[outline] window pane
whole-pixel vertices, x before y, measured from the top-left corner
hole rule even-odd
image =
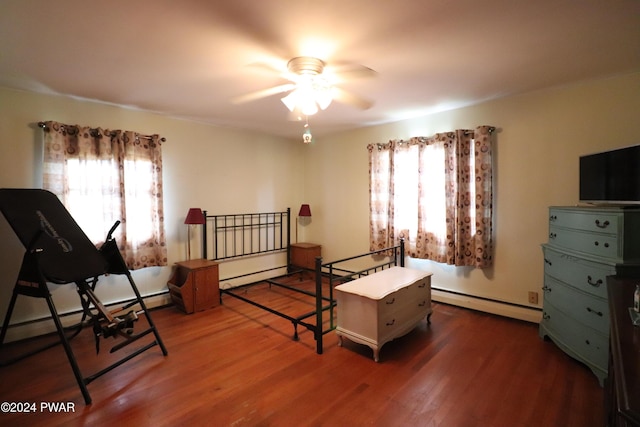
[[[139,160],[135,162],[125,160],[124,164],[125,172],[125,182],[127,182],[125,189],[125,206],[127,214],[127,239],[134,244],[145,242],[153,236],[152,222],[149,216],[154,210],[152,205],[153,175],[153,167],[151,161],[143,161]]]
[[[443,146],[434,144],[424,147],[421,159],[422,177],[421,185],[423,198],[420,201],[422,213],[422,219],[423,229],[441,238],[446,235],[446,209],[445,186],[445,151]]]
[[[68,209],[76,221],[92,242],[96,243],[104,241],[108,230],[118,218],[116,213],[120,212],[120,207],[113,195],[118,188],[116,175],[114,178],[114,167],[117,174],[117,168],[112,161],[104,160],[89,160],[83,161],[76,159],[67,159],[67,183],[69,190],[67,198]]]
[[[417,232],[418,204],[418,183],[419,179],[418,168],[418,149],[415,145],[410,147],[399,149],[394,156],[394,189],[395,225],[397,230],[409,230],[411,236],[415,236]]]
[[[469,188],[471,208],[469,210],[471,230],[471,234],[473,237],[476,233],[476,212],[475,208],[476,200],[476,190],[475,149],[475,143],[472,139],[470,145],[469,166],[469,173],[470,177]]]

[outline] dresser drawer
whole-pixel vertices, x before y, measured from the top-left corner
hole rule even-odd
[[[596,212],[590,213],[583,210],[579,211],[574,211],[550,208],[549,226],[553,226],[602,233],[617,234],[619,229],[620,216],[614,213],[608,213]]]
[[[413,284],[409,287],[409,291],[411,294],[410,298],[419,299],[425,299],[430,303],[431,297],[430,278],[425,278],[420,281]]]
[[[545,309],[547,303],[551,303],[555,307],[563,307],[563,313],[571,317],[581,323],[606,335],[609,333],[609,313],[608,304],[606,299],[598,298],[590,294],[586,294],[555,280],[549,276],[545,276],[544,297]]]
[[[605,234],[601,234],[557,227],[555,226],[549,226],[549,244],[599,257],[607,258],[613,260],[622,260],[622,249],[617,235]]]
[[[607,276],[616,274],[615,265],[599,263],[587,260],[554,250],[544,244],[543,249],[545,263],[544,268],[545,274],[574,287],[582,291],[596,296],[605,299],[607,298],[606,284],[605,280]]]
[[[542,324],[549,334],[551,338],[569,354],[606,373],[608,364],[608,336],[603,335],[568,316],[564,314],[550,302],[545,301]]]
[[[379,341],[383,342],[401,330],[405,329],[410,326],[413,328],[419,320],[427,315],[430,309],[430,293],[426,292],[424,288],[418,284],[414,284],[407,288],[401,289],[387,296],[378,302],[378,329]]]

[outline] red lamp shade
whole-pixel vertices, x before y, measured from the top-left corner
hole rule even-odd
[[[298,216],[303,217],[311,217],[310,205],[308,204],[302,204],[299,212]]]
[[[184,223],[187,224],[205,224],[205,219],[202,210],[198,208],[190,208],[187,215]]]

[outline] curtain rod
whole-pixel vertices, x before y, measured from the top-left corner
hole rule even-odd
[[[150,140],[152,139],[152,136],[148,135],[144,135],[133,132],[136,134],[136,138],[138,138]],[[45,129],[46,127],[46,123],[41,121],[37,123],[39,127]],[[162,142],[166,142],[166,138],[163,137],[159,139]],[[92,128],[91,128],[91,130],[96,130]],[[114,130],[113,132],[112,130],[112,136],[113,134]]]

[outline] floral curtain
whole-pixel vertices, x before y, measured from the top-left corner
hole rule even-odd
[[[371,144],[367,147],[369,152],[370,192],[370,250],[377,250],[396,245],[401,238],[405,239],[407,254],[414,257],[460,266],[489,267],[493,262],[492,201],[492,162],[491,135],[493,128],[489,126],[481,126],[473,130],[460,130],[437,134],[431,137],[415,137],[407,141],[393,140],[386,144]]]
[[[157,135],[146,136],[131,131],[113,130],[76,126],[49,121],[41,124],[44,130],[43,187],[58,196],[87,235],[95,244],[100,245],[104,240],[108,231],[118,219],[121,223],[114,235],[128,268],[133,270],[146,267],[167,265],[167,253],[164,227],[161,144],[163,140]]]

